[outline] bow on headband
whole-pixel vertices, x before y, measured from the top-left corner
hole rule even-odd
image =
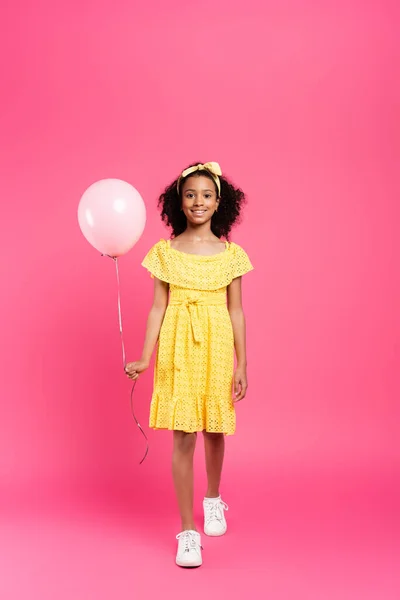
[[[221,168],[217,162],[208,162],[204,164],[199,164],[188,168],[184,170],[178,179],[177,184],[177,190],[179,194],[179,187],[181,180],[194,172],[204,170],[208,171],[211,175],[217,187],[218,191],[218,195],[220,195],[221,191],[220,179],[219,178],[222,174]]]

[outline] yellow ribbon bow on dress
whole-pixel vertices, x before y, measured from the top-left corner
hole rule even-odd
[[[177,190],[179,194],[179,187],[181,180],[194,172],[204,170],[208,171],[211,175],[217,187],[219,197],[221,192],[221,186],[219,176],[223,175],[221,169],[217,162],[208,162],[203,164],[199,164],[185,169],[179,177],[177,183]]]

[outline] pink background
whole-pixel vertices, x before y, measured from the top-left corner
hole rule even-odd
[[[133,2],[125,1],[19,2],[7,3],[1,22],[2,95],[1,100],[1,322],[0,507],[0,596],[4,598],[151,598],[184,585],[191,598],[203,597],[207,591],[259,598],[398,598],[394,569],[400,455],[398,441],[400,294],[398,257],[399,81],[398,9],[396,1],[226,0]],[[231,525],[226,539],[204,541],[204,567],[191,575],[174,567],[175,537],[179,526],[170,476],[170,433],[149,431],[151,451],[144,465],[138,465],[145,446],[129,412],[129,384],[121,370],[114,265],[90,247],[78,229],[77,206],[82,192],[97,179],[116,176],[135,185],[147,203],[148,223],[141,241],[120,263],[124,326],[129,359],[139,357],[152,290],[151,280],[139,263],[150,246],[166,234],[155,207],[158,194],[189,162],[214,160],[249,196],[243,222],[232,237],[247,250],[257,270],[244,278],[244,300],[248,324],[249,394],[238,410],[238,434],[229,440],[223,489]],[[153,374],[147,372],[138,385],[135,400],[139,419],[146,429]],[[200,443],[197,454],[196,502],[198,510],[205,486]]]

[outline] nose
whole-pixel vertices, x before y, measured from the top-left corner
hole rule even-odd
[[[198,197],[197,195],[194,201],[194,206],[197,207],[203,206],[204,203],[202,198],[200,194]]]

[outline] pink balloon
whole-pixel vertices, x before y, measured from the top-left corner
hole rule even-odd
[[[146,211],[144,203],[139,193],[133,186],[126,182],[118,179],[104,179],[94,183],[85,191],[81,198],[78,209],[78,220],[82,233],[90,244],[101,253],[114,257],[118,257],[128,252],[141,237],[146,223]]]

